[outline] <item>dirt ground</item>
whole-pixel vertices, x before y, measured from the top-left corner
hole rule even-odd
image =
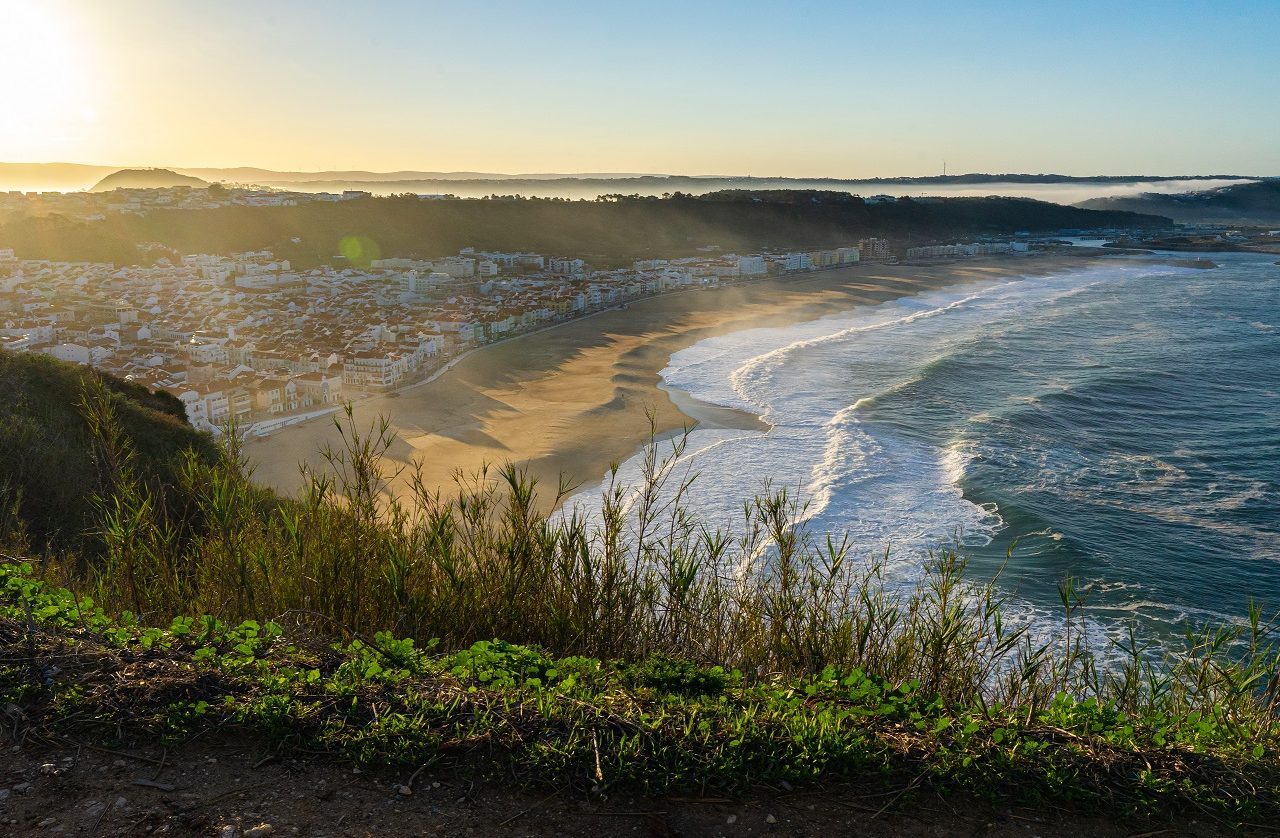
[[[321,759],[276,758],[250,744],[196,741],[175,751],[105,751],[73,743],[6,746],[0,754],[0,835],[209,836],[256,838],[263,836],[641,836],[647,838],[710,836],[1019,836],[1215,836],[1241,834],[1227,825],[1205,820],[1176,823],[1132,822],[1046,807],[1036,810],[1000,807],[922,792],[865,794],[854,788],[792,790],[762,786],[743,798],[648,798],[626,795],[607,797],[477,784],[426,769],[418,772],[360,771]]]

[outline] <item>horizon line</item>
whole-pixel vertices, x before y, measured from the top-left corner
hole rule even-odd
[[[0,166],[35,166],[46,167],[61,166],[117,170],[115,171],[158,169],[179,172],[186,170],[231,171],[241,169],[254,170],[270,174],[307,175],[368,175],[382,177],[397,175],[420,175],[437,177],[407,178],[403,180],[464,179],[603,179],[670,178],[741,180],[839,181],[855,182],[962,178],[974,176],[1049,177],[1071,178],[1080,180],[1125,178],[1138,179],[1274,179],[1280,176],[1221,172],[1198,174],[1183,173],[1169,174],[1136,173],[1108,174],[1095,172],[1087,175],[1076,175],[1050,171],[1033,172],[1027,171],[971,171],[953,174],[846,176],[842,175],[722,174],[688,174],[665,172],[499,172],[473,170],[446,171],[419,169],[394,169],[382,171],[372,169],[340,168],[309,170],[274,169],[263,166],[245,164],[228,166],[190,165],[125,165],[56,161],[16,161],[2,160]]]

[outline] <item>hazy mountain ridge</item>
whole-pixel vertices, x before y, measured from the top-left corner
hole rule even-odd
[[[410,192],[410,186],[439,184],[504,185],[508,193],[512,185],[557,182],[585,186],[600,185],[606,193],[624,190],[630,184],[650,186],[663,181],[671,192],[691,187],[704,190],[711,186],[750,188],[754,184],[798,184],[967,185],[990,183],[1036,184],[1071,183],[1123,183],[1249,179],[1242,175],[1102,175],[1080,176],[1046,173],[972,173],[942,176],[845,178],[821,177],[814,178],[732,175],[679,175],[656,173],[502,173],[471,171],[432,171],[402,170],[386,172],[359,170],[281,171],[258,167],[193,167],[163,166],[174,173],[212,182],[242,183],[315,190],[356,188],[376,184],[384,188],[397,185]],[[137,166],[113,166],[55,162],[47,163],[0,163],[0,190],[43,191],[70,191],[87,189],[103,178],[119,170],[145,168]]]
[[[970,184],[993,183],[1123,183],[1177,180],[1248,179],[1242,175],[1149,176],[1143,175],[1120,175],[1076,176],[1047,173],[1038,174],[1020,173],[971,173],[954,175],[869,177],[811,177],[730,175],[720,174],[687,175],[664,173],[502,173],[459,171],[451,172],[412,171],[377,172],[360,170],[307,172],[299,171],[278,171],[256,168],[235,168],[231,169],[175,167],[175,170],[212,180],[249,180],[259,177],[263,182],[316,183],[331,182],[406,183],[418,181],[526,181],[533,182],[556,181],[667,181],[674,184],[686,182],[704,185],[708,180],[730,183],[790,182],[797,183]]]

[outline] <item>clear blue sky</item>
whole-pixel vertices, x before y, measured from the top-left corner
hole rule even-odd
[[[63,50],[30,50],[28,64],[60,60],[49,87],[28,92],[36,118],[11,109],[0,129],[0,160],[70,159],[114,164],[257,165],[280,169],[344,168],[502,171],[600,171],[855,176],[936,174],[946,158],[949,170],[1085,173],[1280,173],[1280,0],[1244,2],[668,2],[411,2],[407,0],[0,0],[45,29],[65,33]]]

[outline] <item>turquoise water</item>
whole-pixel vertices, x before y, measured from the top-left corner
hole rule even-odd
[[[994,575],[1016,543],[1000,581],[1022,612],[1051,619],[1058,608],[1057,583],[1070,573],[1089,589],[1089,611],[1105,630],[1133,621],[1166,628],[1190,621],[1238,619],[1251,599],[1280,611],[1280,268],[1273,257],[1216,253],[1217,269],[1201,270],[1116,257],[1073,272],[955,287],[796,326],[745,331],[709,339],[672,356],[665,382],[708,402],[756,412],[773,427],[766,432],[706,428],[692,433],[683,465],[699,476],[688,502],[710,523],[740,519],[740,500],[760,492],[765,477],[805,498],[807,526],[817,533],[847,533],[866,558],[889,551],[891,583],[911,586],[930,550],[960,544],[977,575]],[[621,469],[623,480],[638,476],[638,459]],[[592,505],[589,491],[576,502]]]

